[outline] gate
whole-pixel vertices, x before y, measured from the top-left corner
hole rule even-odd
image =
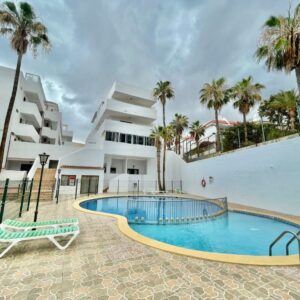
[[[81,181],[80,194],[97,194],[98,192],[98,188],[99,176],[88,176],[84,175],[81,177]]]

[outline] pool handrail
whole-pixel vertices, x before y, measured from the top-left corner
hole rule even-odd
[[[290,244],[297,238],[294,236],[293,236],[286,245],[286,255],[289,255],[289,248]],[[296,235],[300,237],[300,229],[296,234]]]
[[[298,247],[299,259],[300,261],[300,236],[298,235],[299,231],[297,234],[291,231],[287,230],[285,231],[284,231],[270,244],[269,249],[269,256],[272,256],[272,249],[275,244],[284,236],[287,234],[291,234],[293,236],[292,240],[297,239],[298,243]],[[288,244],[291,240],[287,243]]]

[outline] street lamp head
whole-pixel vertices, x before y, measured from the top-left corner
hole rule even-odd
[[[45,165],[46,164],[49,157],[49,154],[48,156],[45,152],[41,154],[39,154],[40,158],[40,161],[41,165]]]

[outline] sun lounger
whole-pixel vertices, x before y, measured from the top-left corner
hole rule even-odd
[[[80,231],[78,226],[65,226],[67,227],[54,228],[42,229],[30,231],[17,231],[13,232],[0,229],[0,243],[5,243],[9,245],[0,253],[0,258],[2,258],[11,248],[15,246],[19,243],[25,241],[38,240],[43,239],[47,239],[51,241],[55,246],[61,250],[65,250],[72,242],[76,238]],[[64,246],[59,243],[56,238],[64,237],[72,235],[72,236],[68,242]]]
[[[0,226],[3,230],[10,229],[28,231],[26,230],[31,230],[34,228],[38,229],[43,228],[54,228],[66,226],[77,226],[79,223],[77,218],[64,218],[66,219],[49,220],[45,221],[31,222],[27,222],[23,221],[6,219]]]

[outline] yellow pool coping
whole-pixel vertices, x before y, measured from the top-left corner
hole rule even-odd
[[[85,197],[79,199],[73,203],[73,207],[81,212],[113,218],[117,220],[119,230],[125,235],[133,240],[143,244],[157,249],[175,254],[196,258],[220,262],[247,265],[270,266],[292,266],[299,265],[300,261],[299,255],[279,256],[255,256],[231,254],[215,253],[188,249],[175,246],[152,239],[139,234],[128,226],[127,218],[123,216],[107,213],[89,210],[81,207],[80,203],[90,200],[97,199],[115,197],[130,196],[130,194],[115,195],[109,194],[107,195],[99,195],[92,197]],[[235,208],[235,205],[231,204],[229,211],[243,212],[257,215],[270,217],[300,225],[300,221],[296,218],[282,216],[272,212],[253,209],[248,210],[244,207],[240,208]],[[205,199],[200,197],[192,195],[171,195],[169,194],[164,196],[187,197],[200,200]]]

